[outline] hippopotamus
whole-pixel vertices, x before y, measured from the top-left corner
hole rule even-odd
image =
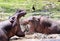
[[[29,31],[30,35],[32,33],[38,32],[37,33],[50,34],[60,34],[60,20],[54,20],[51,18],[46,17],[44,16],[40,16],[36,17],[35,15],[35,17],[33,16],[31,17],[30,17],[25,20],[24,20],[22,24],[24,25],[29,24],[30,25],[29,27]]]
[[[40,16],[31,16],[23,20],[22,25],[23,25],[27,26],[26,25],[28,26],[24,28],[27,30],[24,31],[27,32],[25,31],[28,30],[28,34],[31,34],[36,32],[36,29],[34,29],[38,27],[36,26],[40,24],[36,24],[39,23],[38,20],[39,17],[40,19]],[[29,25],[27,25],[27,24],[28,24]]]
[[[15,14],[8,19],[4,21],[0,22],[0,41],[9,41],[10,38],[15,35],[19,37],[24,37],[25,35],[24,31],[23,33],[20,27],[20,23],[19,20],[21,17],[26,15],[26,11],[21,9],[20,9],[18,10],[17,10]]]

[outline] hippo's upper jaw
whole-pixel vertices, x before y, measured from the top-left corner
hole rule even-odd
[[[26,15],[26,11],[24,10],[17,10],[16,13],[17,17],[21,17]]]

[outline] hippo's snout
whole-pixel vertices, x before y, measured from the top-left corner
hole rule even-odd
[[[15,34],[19,37],[25,37],[25,33],[21,31],[20,31]]]

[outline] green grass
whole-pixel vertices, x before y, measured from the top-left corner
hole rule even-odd
[[[50,12],[54,12],[53,18],[54,16],[55,18],[60,16],[60,12],[57,12],[57,10],[60,10],[60,2],[57,2],[57,0],[0,0],[0,12],[4,12],[3,16],[4,16],[3,19],[4,20],[6,20],[6,18],[4,18],[4,17],[8,16],[6,17],[11,16],[12,16],[16,10],[16,9],[20,8],[18,9],[26,9],[27,11],[27,15],[24,17],[26,18],[32,15],[31,13],[32,11],[32,5],[34,4],[37,12],[37,10],[43,10],[43,6],[46,6],[46,3],[43,2],[47,1],[52,2],[58,6],[54,9],[51,9]],[[5,13],[6,13],[6,14],[5,15]],[[0,16],[1,16],[1,15],[0,14]]]

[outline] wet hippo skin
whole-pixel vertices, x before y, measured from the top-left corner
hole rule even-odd
[[[25,35],[25,33],[21,31],[19,20],[19,19],[27,13],[25,12],[27,11],[23,10],[20,9],[16,11],[16,13],[7,20],[0,22],[0,41],[9,41],[9,40],[12,36],[16,35],[20,37],[24,37]]]

